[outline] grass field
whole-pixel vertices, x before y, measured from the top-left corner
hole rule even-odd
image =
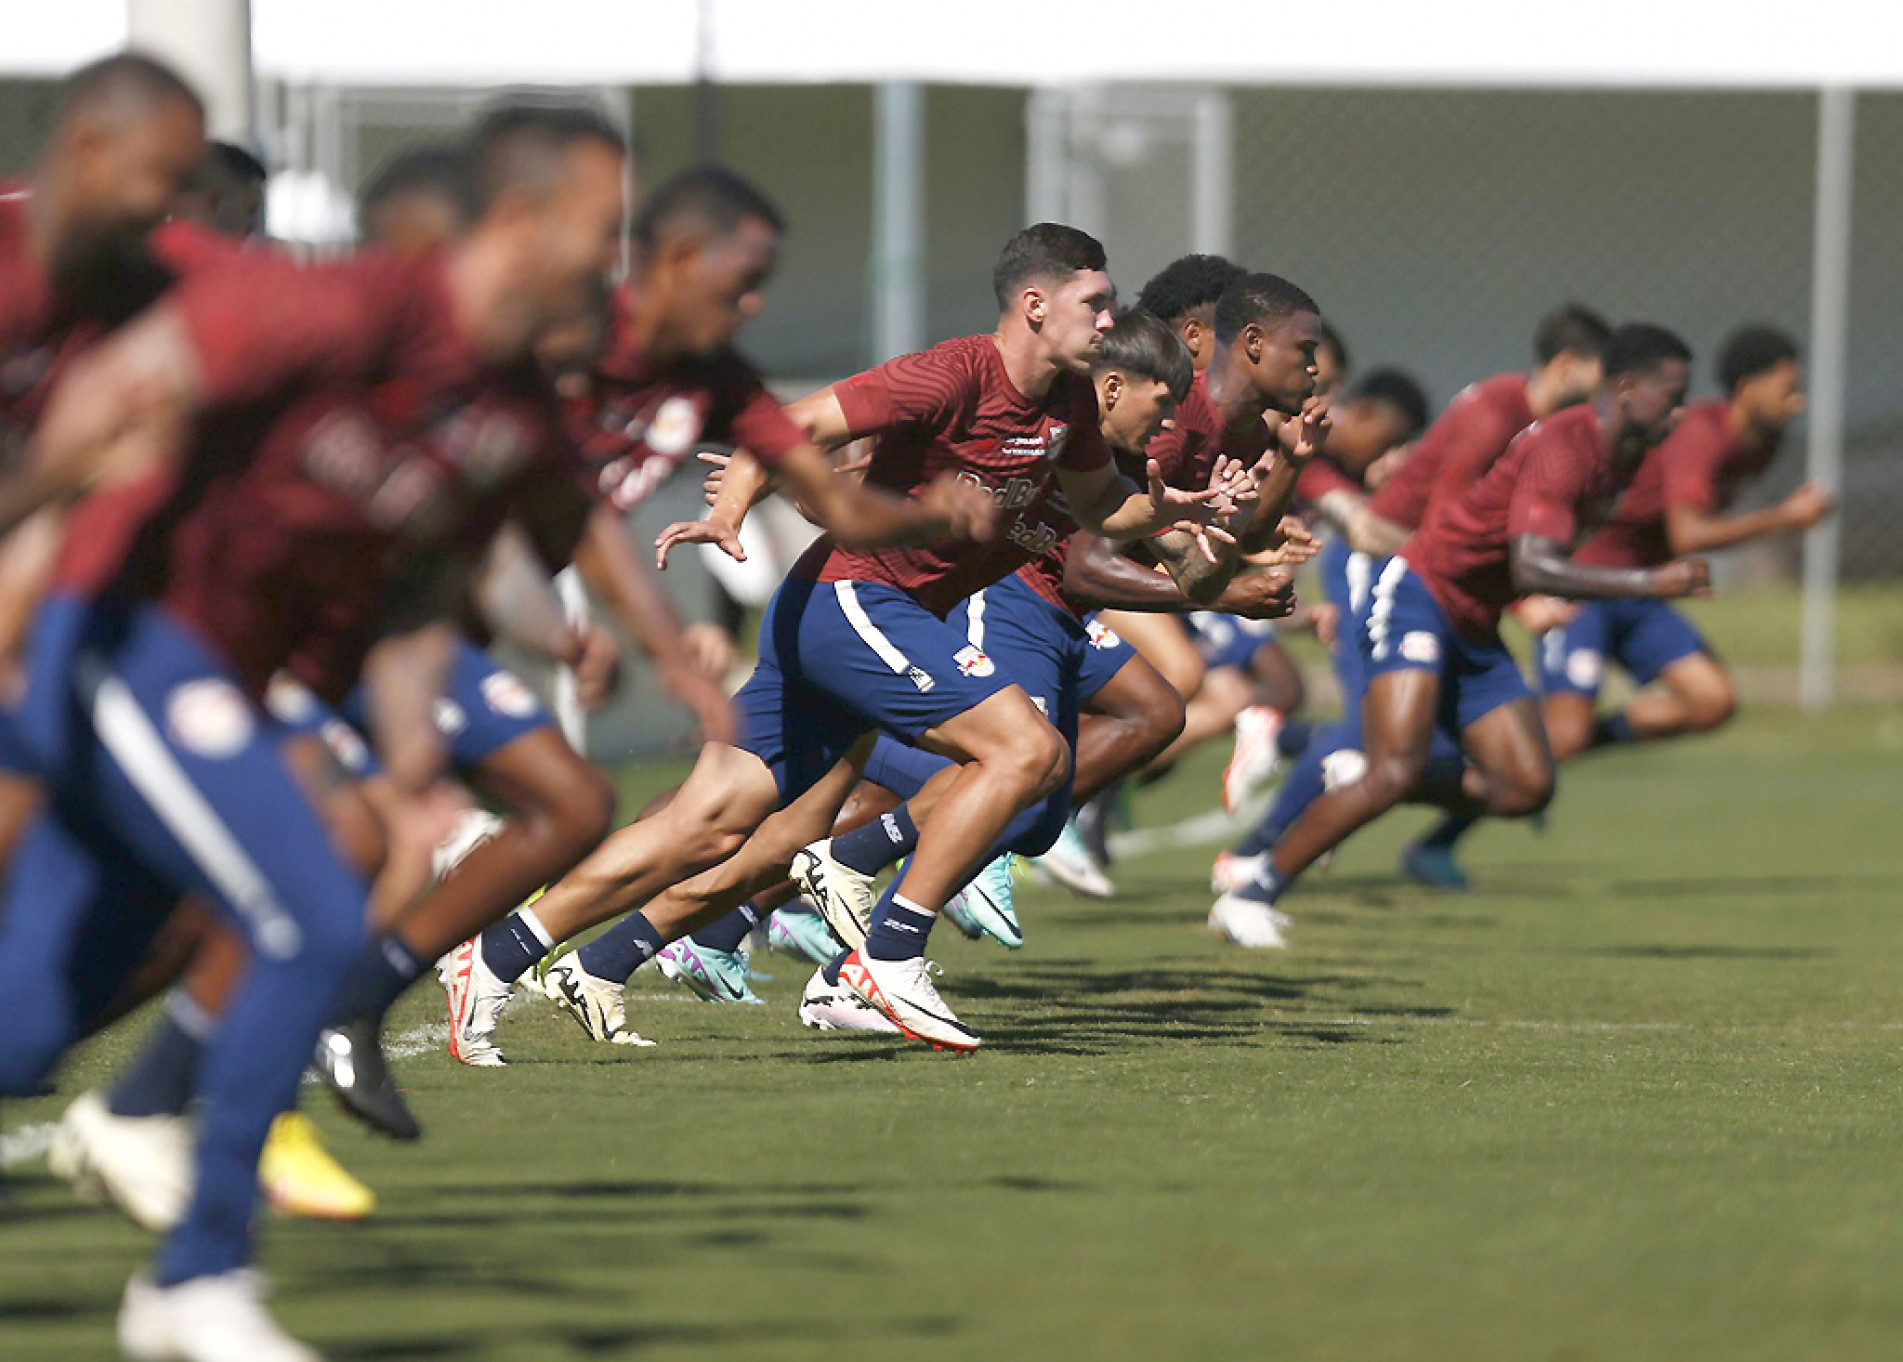
[[[825,1358],[1030,1359],[1891,1359],[1903,1354],[1903,836],[1903,715],[1858,709],[1819,720],[1754,714],[1718,741],[1602,757],[1568,772],[1548,830],[1488,828],[1472,844],[1477,893],[1429,898],[1389,879],[1395,851],[1418,814],[1372,829],[1299,893],[1293,950],[1245,956],[1202,932],[1208,847],[1182,847],[1118,864],[1121,898],[1093,905],[1042,888],[1024,895],[1030,944],[1017,956],[938,934],[948,992],[988,1045],[958,1061],[894,1043],[806,1034],[790,1014],[806,970],[775,958],[765,1009],[712,1009],[642,982],[629,1009],[657,1050],[593,1048],[549,1008],[519,1002],[504,1023],[507,1071],[461,1071],[434,1047],[401,1066],[429,1135],[414,1149],[374,1142],[313,1102],[339,1153],[382,1191],[383,1213],[362,1226],[270,1223],[265,1258],[285,1321],[339,1359]],[[20,1362],[108,1356],[112,1312],[143,1237],[110,1215],[81,1208],[28,1163],[0,1220],[0,1357]],[[1207,808],[1214,755],[1139,806],[1152,827]],[[64,1091],[98,1079],[129,1041],[123,1032],[81,1056]],[[433,988],[405,1003],[396,1030],[412,1035],[437,1017]],[[11,1132],[54,1117],[52,1099],[6,1108]]]

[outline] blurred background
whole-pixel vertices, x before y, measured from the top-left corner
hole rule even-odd
[[[1803,339],[1813,406],[1754,503],[1815,477],[1841,487],[1843,512],[1807,536],[1752,545],[1721,564],[1721,593],[1698,612],[1748,700],[1822,707],[1842,698],[1903,704],[1903,302],[1903,186],[1903,16],[1825,0],[1772,24],[1746,5],[1607,2],[1585,18],[1468,0],[1434,6],[1352,1],[1296,16],[1253,3],[1206,2],[1190,13],[1122,1],[1076,8],[975,0],[941,12],[844,0],[478,3],[434,0],[62,0],[54,6],[11,2],[0,58],[0,173],[29,163],[60,73],[129,39],[181,62],[211,94],[218,134],[252,147],[269,168],[268,230],[315,253],[349,247],[355,188],[403,143],[450,133],[499,88],[532,83],[584,90],[632,133],[649,182],[695,160],[722,159],[756,180],[782,205],[791,227],[768,309],[744,345],[787,392],[796,394],[891,355],[994,324],[987,277],[998,245],[1026,221],[1063,219],[1102,236],[1124,295],[1185,250],[1216,251],[1302,282],[1346,340],[1355,368],[1397,364],[1418,375],[1437,407],[1468,381],[1529,363],[1534,321],[1562,299],[1674,326],[1698,351],[1701,396],[1721,337],[1743,321],[1771,321]],[[641,686],[590,732],[600,755],[678,742],[685,724]],[[683,611],[699,619],[734,611],[702,567],[689,563],[667,575]],[[637,536],[700,510],[692,465],[630,525]]]

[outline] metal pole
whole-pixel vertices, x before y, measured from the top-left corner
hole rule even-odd
[[[926,339],[924,256],[924,93],[917,82],[885,82],[876,87],[875,101],[872,314],[871,339],[874,363],[924,348]]]
[[[720,141],[718,84],[714,73],[714,0],[699,0],[696,9],[696,36],[695,75],[691,103],[695,160],[704,163],[719,161]]]
[[[1808,478],[1836,490],[1841,483],[1852,219],[1855,92],[1846,88],[1825,88],[1819,98],[1812,311],[1810,325]],[[1832,515],[1808,532],[1804,544],[1799,703],[1814,712],[1830,704],[1834,696],[1835,610],[1840,565],[1841,517]]]
[[[1192,248],[1198,252],[1228,257],[1232,250],[1233,124],[1231,104],[1227,93],[1213,91],[1201,93],[1196,102],[1191,225]]]
[[[127,0],[128,33],[131,45],[174,64],[206,100],[209,135],[244,145],[253,145],[254,124],[249,0]]]

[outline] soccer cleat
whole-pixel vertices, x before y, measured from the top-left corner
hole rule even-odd
[[[1075,809],[1073,818],[1080,839],[1093,863],[1106,871],[1112,860],[1109,839],[1112,821],[1119,817],[1119,806],[1124,796],[1123,786],[1119,784],[1103,791]]]
[[[149,1232],[167,1233],[183,1218],[195,1185],[194,1131],[191,1122],[183,1116],[122,1117],[112,1114],[102,1093],[90,1090],[74,1101],[61,1118],[48,1147],[48,1167],[54,1175],[68,1182],[82,1199],[97,1204],[111,1204]]]
[[[966,887],[962,894],[964,909],[985,934],[992,936],[1008,949],[1017,950],[1024,944],[1024,934],[1015,910],[1014,895],[1016,867],[1014,855],[1006,854],[988,863]]]
[[[1240,855],[1226,850],[1218,853],[1212,868],[1210,888],[1222,894],[1236,893],[1254,882],[1267,861],[1267,853]]]
[[[246,1269],[192,1279],[161,1289],[144,1272],[130,1279],[117,1321],[118,1343],[125,1357],[141,1362],[322,1362],[318,1353],[286,1335],[264,1308],[258,1276]]]
[[[841,944],[819,913],[803,907],[778,909],[769,916],[766,929],[767,947],[778,953],[818,964],[828,963],[839,952]]]
[[[355,1221],[370,1216],[376,1208],[376,1195],[338,1163],[324,1146],[316,1126],[304,1115],[294,1111],[279,1115],[272,1124],[259,1163],[259,1184],[275,1210],[289,1217]]]
[[[1288,924],[1288,918],[1267,904],[1232,893],[1226,893],[1213,905],[1208,918],[1208,926],[1215,934],[1237,945],[1251,949],[1281,949],[1288,945],[1282,931]]]
[[[1076,819],[1068,820],[1051,848],[1033,860],[1033,864],[1057,883],[1083,896],[1099,899],[1110,898],[1115,892],[1115,887],[1088,852],[1078,830]]]
[[[624,990],[621,985],[589,974],[573,952],[555,961],[544,973],[542,987],[547,997],[561,1010],[571,1016],[592,1040],[613,1044],[651,1048],[654,1044],[626,1024]]]
[[[361,1017],[321,1031],[312,1064],[345,1111],[373,1129],[398,1140],[415,1140],[421,1135],[420,1126],[393,1082],[381,1045],[380,1028],[376,1022]]]
[[[1416,883],[1442,891],[1465,892],[1471,888],[1470,880],[1455,858],[1451,848],[1415,842],[1407,845],[1402,852],[1400,867],[1405,877]]]
[[[901,1034],[898,1028],[884,1012],[865,1001],[843,984],[828,983],[823,968],[816,971],[804,989],[798,1009],[799,1021],[809,1028],[822,1031],[856,1031],[895,1035]]]
[[[1282,763],[1276,741],[1285,721],[1281,712],[1267,706],[1255,705],[1244,710],[1238,715],[1235,725],[1235,741],[1231,758],[1222,776],[1222,800],[1225,811],[1234,815],[1256,790],[1273,778]]]
[[[897,961],[877,960],[855,949],[841,966],[838,978],[851,992],[883,1013],[905,1037],[925,1042],[936,1050],[967,1054],[980,1047],[980,1038],[958,1020],[936,991],[928,964],[921,956]]]
[[[665,947],[655,958],[663,977],[680,983],[706,1002],[764,1005],[764,1001],[753,992],[748,981],[748,958],[745,951],[727,952],[710,948],[683,937]]]
[[[941,910],[940,916],[968,938],[974,940],[982,939],[985,934],[984,928],[972,913],[968,903],[968,890],[961,890],[950,898]]]
[[[478,937],[466,940],[452,952],[442,978],[446,991],[450,1025],[449,1052],[458,1062],[475,1067],[503,1067],[507,1062],[494,1041],[499,1015],[512,995],[512,987],[486,966]]]
[[[873,877],[849,868],[832,857],[832,839],[821,839],[797,852],[792,863],[792,877],[804,895],[820,913],[830,928],[850,950],[862,946],[869,931],[876,900]]]

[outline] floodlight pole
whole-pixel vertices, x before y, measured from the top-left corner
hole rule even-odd
[[[1828,87],[1819,96],[1812,297],[1810,332],[1807,478],[1837,491],[1841,488],[1852,220],[1855,92],[1850,88]],[[1841,513],[1827,517],[1807,533],[1804,544],[1799,698],[1804,709],[1816,712],[1834,699],[1835,612],[1840,570]]]
[[[874,363],[923,348],[926,343],[924,207],[924,90],[917,82],[885,82],[875,91],[874,190],[871,296],[872,313],[871,342]]]
[[[245,145],[254,145],[255,114],[251,46],[250,6],[247,0],[126,0],[130,45],[167,61],[179,70],[206,101],[209,136]]]

